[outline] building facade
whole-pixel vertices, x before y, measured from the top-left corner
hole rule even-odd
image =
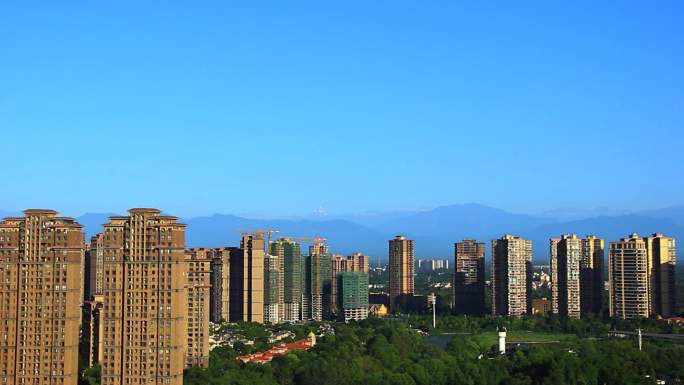
[[[580,263],[582,259],[582,240],[575,234],[563,235],[559,238],[554,238],[550,239],[550,259],[552,306],[552,313],[571,318],[579,319],[581,315],[580,280]]]
[[[267,254],[264,258],[264,321],[268,323],[275,324],[281,320],[280,305],[283,299],[281,295],[280,278],[280,258],[276,255]]]
[[[332,291],[331,296],[331,308],[333,313],[337,313],[341,309],[338,303],[338,285],[337,281],[339,273],[347,271],[368,273],[369,267],[369,257],[361,253],[357,252],[349,256],[335,255],[331,257],[331,264],[332,276],[331,287]]]
[[[86,248],[85,252],[84,263],[84,301],[90,301],[95,294],[102,294],[103,286],[103,265],[102,242],[103,233],[99,233],[91,238],[90,243]]]
[[[265,254],[263,234],[256,233],[254,234],[243,234],[240,248],[231,250],[230,263],[230,318],[231,322],[242,321],[264,323],[264,258]]]
[[[604,293],[605,289],[604,284],[603,273],[605,253],[605,241],[593,235],[587,235],[582,241],[582,253],[580,263],[580,298],[581,316],[585,316],[591,313],[599,316],[603,311]]]
[[[304,290],[305,292],[303,304],[303,319],[321,321],[330,317],[331,311],[332,278],[331,263],[331,256],[327,245],[324,239],[318,239],[309,248],[309,254],[306,258]]]
[[[603,275],[604,241],[592,235],[580,239],[575,233],[550,239],[550,263],[552,302],[552,313],[572,318],[581,318],[589,313],[600,314],[602,310],[603,294],[604,290]]]
[[[211,249],[211,268],[210,279],[211,283],[210,296],[210,320],[214,323],[219,323],[230,320],[230,262],[231,250],[236,249],[225,247],[221,248]]]
[[[531,309],[532,249],[532,241],[513,235],[505,235],[501,238],[492,241],[492,314],[516,316],[530,313]]]
[[[455,244],[454,261],[455,271],[452,278],[452,305],[453,311],[457,314],[483,314],[485,310],[485,243],[470,239],[465,239]]]
[[[401,235],[397,235],[395,238],[389,241],[389,281],[390,309],[394,306],[399,297],[403,295],[414,295],[414,242]]]
[[[670,316],[674,313],[675,293],[675,240],[658,233],[650,237],[641,237],[635,233],[627,237],[610,243],[609,256],[609,309],[610,315],[625,319],[630,318],[647,317],[655,315],[666,317]]]
[[[298,321],[302,319],[302,314],[303,277],[304,273],[303,258],[301,254],[301,247],[299,243],[293,240],[286,238],[281,238],[271,243],[269,251],[271,255],[275,255],[279,257],[281,286],[281,293],[279,302],[282,306],[281,315],[281,319],[285,321]]]
[[[81,336],[81,350],[83,358],[89,367],[101,362],[103,358],[103,347],[104,325],[102,318],[103,298],[103,294],[95,294],[87,301],[83,305],[84,314],[83,318]]]
[[[30,209],[23,212],[24,217],[8,217],[0,222],[0,384],[63,385],[77,385],[78,379],[80,305],[83,297],[81,268],[84,251],[84,237],[81,225],[72,218],[58,217],[56,210]]]
[[[368,317],[369,300],[368,291],[368,285],[369,281],[367,272],[359,271],[343,271],[338,274],[336,282],[338,286],[337,292],[338,298],[337,302],[340,307],[340,311],[339,318],[346,322],[353,320],[362,320]]]
[[[159,384],[182,385],[187,344],[186,321],[187,314],[186,265],[184,261],[185,225],[178,222],[176,217],[161,215],[161,210],[146,208],[129,209],[129,216],[113,216],[104,226],[103,255],[104,262],[103,315],[104,329],[102,371],[102,385]]]
[[[210,313],[211,272],[213,249],[192,249],[185,252],[187,305],[187,336],[186,367],[199,366],[208,368],[209,360],[209,339],[210,333],[209,329]]]

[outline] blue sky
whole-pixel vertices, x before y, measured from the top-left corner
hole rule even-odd
[[[347,1],[343,2],[59,2],[8,1],[0,4],[0,142],[3,161],[0,209],[17,210],[27,207],[51,207],[69,214],[120,211],[133,206],[157,206],[170,213],[187,216],[217,212],[278,216],[309,213],[320,207],[336,213],[423,208],[462,202],[477,202],[520,212],[534,212],[561,207],[653,208],[683,203],[684,124],[684,5],[680,2],[460,2]]]

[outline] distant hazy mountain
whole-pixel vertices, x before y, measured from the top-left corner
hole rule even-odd
[[[304,237],[320,235],[327,238],[333,252],[348,253],[360,251],[374,255],[386,254],[386,245],[387,237],[377,231],[358,224],[343,220],[276,220],[251,219],[230,215],[217,214],[207,217],[200,217],[183,220],[187,224],[186,235],[186,243],[192,247],[206,246],[210,247],[238,245],[241,230],[250,230],[261,229],[270,227],[280,231],[273,236],[295,236]]]
[[[322,215],[303,220],[265,219],[253,219],[232,215],[215,214],[211,216],[182,219],[187,225],[186,242],[188,247],[238,246],[240,229],[252,230],[270,227],[280,231],[275,235],[304,236],[320,235],[327,238],[333,252],[346,253],[361,251],[371,256],[374,260],[387,258],[387,240],[397,234],[404,234],[415,241],[416,258],[436,257],[453,258],[453,243],[463,238],[474,238],[484,241],[489,247],[490,241],[506,233],[519,235],[532,240],[535,259],[538,263],[546,263],[548,256],[548,239],[565,233],[594,234],[609,241],[618,239],[636,231],[644,236],[658,231],[684,241],[684,205],[656,210],[642,211],[630,214],[598,215],[583,218],[581,212],[590,215],[604,209],[588,210],[563,209],[556,211],[557,217],[552,215],[553,211],[537,215],[517,214],[478,204],[473,203],[439,207],[432,210],[409,212],[367,213],[340,216]],[[88,239],[94,234],[101,231],[111,213],[87,213],[76,218],[84,226]],[[18,214],[0,210],[0,217]],[[679,255],[683,255],[684,248],[680,247]]]
[[[654,218],[659,218],[670,219],[680,226],[684,227],[684,206],[673,206],[667,208],[652,210],[641,211],[637,213],[639,214]]]
[[[382,224],[376,227],[387,233],[405,233],[409,235],[437,237],[444,236],[449,236],[455,239],[464,236],[479,237],[508,232],[539,225],[549,222],[549,219],[522,214],[516,214],[478,204],[468,204],[445,206],[399,218]]]
[[[600,207],[592,209],[586,209],[569,207],[567,208],[563,208],[545,211],[536,215],[541,217],[546,218],[552,221],[572,221],[603,216],[616,216],[630,214],[630,212],[626,210],[618,210]]]
[[[565,233],[575,233],[582,235],[594,234],[606,240],[606,252],[610,241],[617,240],[625,237],[635,232],[645,236],[658,232],[680,239],[684,239],[684,228],[671,219],[660,219],[634,214],[615,216],[606,216],[544,225],[528,229],[522,234],[532,240],[535,258],[544,260],[549,254],[549,237],[558,236]]]

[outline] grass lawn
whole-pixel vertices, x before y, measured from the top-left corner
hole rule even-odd
[[[508,331],[506,340],[508,343],[515,342],[541,342],[564,341],[577,337],[573,334],[552,333],[525,331]],[[497,344],[498,336],[497,332],[493,331],[489,332],[485,332],[472,335],[478,342],[479,346],[489,346]]]

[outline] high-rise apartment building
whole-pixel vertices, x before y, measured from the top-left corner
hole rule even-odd
[[[211,267],[210,280],[211,284],[210,295],[210,320],[215,323],[219,323],[230,320],[230,262],[231,250],[235,250],[238,248],[231,248],[225,247],[223,248],[217,248],[209,250],[211,262]]]
[[[104,325],[102,317],[103,301],[103,294],[94,294],[91,299],[85,302],[83,306],[83,318],[81,336],[81,349],[84,361],[90,368],[103,360],[103,347]]]
[[[103,267],[102,244],[103,233],[99,233],[91,238],[90,242],[87,246],[85,251],[84,266],[84,301],[90,301],[95,294],[102,294],[103,286]]]
[[[492,241],[492,310],[493,314],[517,316],[530,313],[531,307],[532,248],[532,242],[517,236],[506,234],[502,238]]]
[[[231,250],[230,261],[230,322],[244,321],[264,323],[264,267],[265,245],[262,233],[242,234],[240,249]]]
[[[199,366],[208,368],[209,360],[209,321],[210,317],[211,267],[214,251],[210,249],[193,249],[185,251],[187,304],[187,336],[186,367]]]
[[[280,305],[283,298],[280,296],[281,292],[280,281],[280,260],[279,256],[275,255],[266,254],[264,258],[264,321],[269,323],[276,324],[281,320]]]
[[[580,282],[580,263],[582,259],[582,240],[575,234],[563,235],[559,238],[554,238],[550,239],[550,255],[552,307],[552,313],[567,317],[579,319],[581,315]]]
[[[454,265],[455,269],[452,282],[452,301],[453,309],[456,314],[483,314],[485,311],[485,273],[485,243],[470,239],[466,239],[455,243]]]
[[[589,313],[600,314],[602,304],[603,288],[602,274],[604,247],[604,241],[591,235],[583,239],[574,234],[570,234],[550,239],[550,255],[552,306],[552,313],[572,318],[579,318]]]
[[[184,259],[185,225],[178,222],[176,217],[161,215],[161,210],[148,208],[129,209],[129,216],[114,216],[104,225],[103,254],[104,264],[103,315],[104,329],[102,371],[102,385],[159,384],[182,385],[187,341],[186,326],[187,311],[186,266]]]
[[[297,242],[289,238],[282,237],[271,242],[269,246],[269,254],[273,255],[278,257],[279,267],[279,291],[278,295],[279,313],[280,320],[295,321],[301,319],[302,273],[303,266],[301,256],[301,247]]]
[[[318,321],[329,318],[331,311],[332,280],[331,261],[331,256],[329,252],[328,246],[323,238],[318,238],[309,248],[309,254],[305,259],[305,278],[304,287],[303,318]]]
[[[342,271],[337,276],[337,283],[338,287],[336,291],[339,298],[337,302],[340,308],[340,312],[339,317],[346,322],[352,320],[360,320],[368,318],[368,310],[369,302],[368,289],[369,281],[367,272],[359,271]]]
[[[271,242],[269,251],[271,255],[279,256],[280,272],[280,284],[281,290],[279,294],[279,301],[281,317],[282,321],[296,321],[301,320],[303,288],[303,283],[304,267],[300,244],[291,239],[285,238],[279,238],[278,240]]]
[[[589,235],[582,240],[582,253],[580,263],[580,297],[581,317],[591,313],[599,315],[603,312],[603,297],[605,289],[603,277],[603,273],[605,250],[605,241],[592,235]]]
[[[369,265],[369,257],[361,253],[357,252],[349,256],[335,255],[331,257],[331,267],[332,273],[331,290],[332,288],[331,297],[331,308],[334,313],[341,309],[338,305],[338,285],[337,281],[339,273],[347,271],[354,272],[361,272],[368,273]]]
[[[662,234],[656,233],[651,236],[646,238],[647,247],[652,264],[651,277],[651,286],[652,314],[664,317],[670,317],[675,315],[676,293],[676,280],[675,276],[676,254],[675,239]]]
[[[80,307],[83,294],[81,266],[84,250],[84,237],[81,225],[71,218],[57,216],[56,210],[30,209],[23,212],[24,217],[8,217],[0,222],[0,384],[63,385],[76,385],[78,381],[78,363]]]
[[[670,317],[674,313],[675,293],[674,289],[675,283],[674,269],[675,265],[675,239],[655,233],[652,237],[641,237],[637,234],[632,234],[628,237],[610,243],[609,256],[609,307],[610,315],[622,318],[648,317],[652,315],[659,315],[665,317]]]
[[[397,235],[395,238],[389,241],[389,283],[390,307],[393,307],[401,295],[413,295],[414,291],[414,241],[408,239],[403,235]]]

